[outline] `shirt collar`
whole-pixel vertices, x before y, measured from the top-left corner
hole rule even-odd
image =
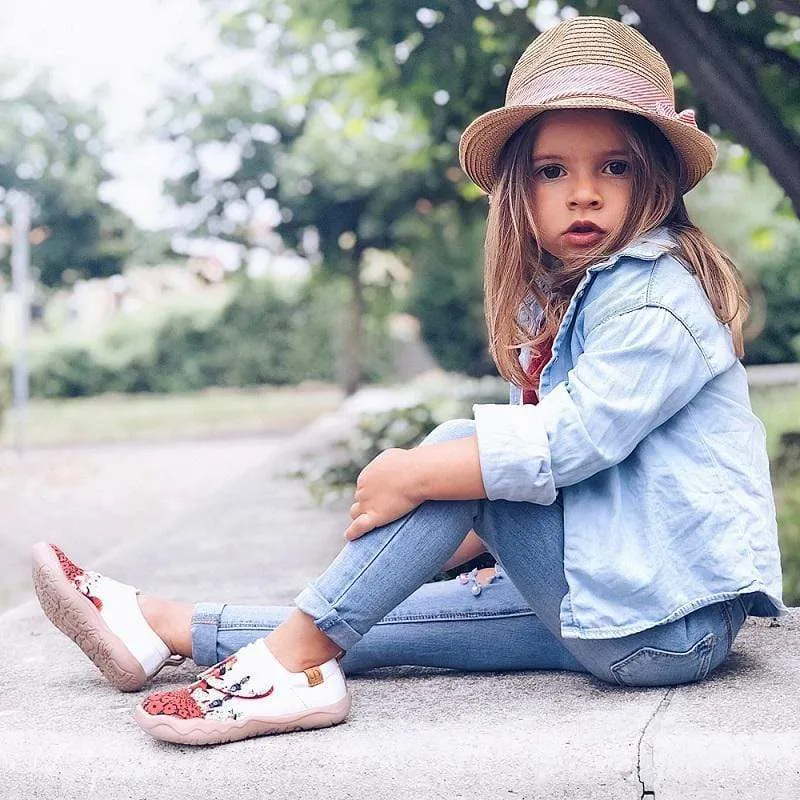
[[[646,260],[652,260],[657,258],[675,245],[677,241],[672,231],[666,225],[661,225],[639,236],[620,249],[601,261],[589,267],[586,272],[596,272],[611,268],[622,258],[626,256]],[[539,307],[535,299],[530,292],[525,299],[523,306],[533,313]],[[546,283],[542,275],[538,280],[538,285],[546,292]],[[522,320],[524,322],[527,315],[523,313]]]
[[[646,260],[651,260],[657,258],[678,243],[675,236],[670,229],[663,225],[641,235],[602,261],[589,267],[587,272],[594,272],[609,268],[624,256],[628,256]]]

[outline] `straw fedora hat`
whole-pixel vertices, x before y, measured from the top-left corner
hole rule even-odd
[[[631,112],[645,117],[657,126],[672,144],[680,165],[679,185],[684,193],[696,185],[712,168],[717,150],[714,140],[698,128],[693,110],[676,112],[672,77],[668,66],[658,51],[634,28],[612,19],[603,17],[579,16],[563,22],[541,34],[528,46],[514,67],[507,87],[505,105],[482,114],[465,129],[459,142],[459,161],[466,174],[487,193],[491,194],[497,178],[497,161],[503,145],[520,126],[547,110],[565,108],[605,108]]]

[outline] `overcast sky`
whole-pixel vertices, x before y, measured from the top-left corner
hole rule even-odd
[[[52,69],[54,87],[83,100],[99,96],[98,103],[109,122],[108,135],[116,152],[108,165],[120,178],[109,186],[106,196],[130,214],[140,226],[156,228],[165,221],[159,197],[159,183],[168,157],[163,146],[143,141],[142,131],[147,107],[157,99],[162,83],[171,74],[167,59],[171,53],[187,57],[213,49],[214,40],[203,22],[201,0],[16,0],[0,0],[0,54],[25,73],[44,66]]]

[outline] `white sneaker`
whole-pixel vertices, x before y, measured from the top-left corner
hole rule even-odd
[[[55,626],[76,643],[115,687],[123,691],[137,691],[165,666],[182,664],[186,657],[171,654],[170,650],[145,620],[136,597],[139,592],[136,588],[75,565],[56,545],[39,541],[32,550],[34,588],[44,613]]]
[[[198,680],[183,689],[152,694],[136,706],[133,717],[143,729],[156,739],[190,745],[212,744],[234,741],[257,736],[332,726],[345,720],[351,705],[351,697],[337,656],[320,665],[297,673],[289,671],[281,664],[262,638],[248,644],[227,658],[198,675]]]

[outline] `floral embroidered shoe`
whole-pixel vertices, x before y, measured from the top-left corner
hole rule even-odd
[[[218,744],[258,736],[332,726],[345,720],[351,705],[351,697],[337,656],[318,666],[294,673],[285,668],[272,653],[263,638],[248,644],[224,660],[199,674],[195,682],[182,689],[151,694],[135,707],[134,719],[147,733],[159,740],[190,745]]]
[[[139,592],[136,588],[75,565],[56,545],[40,542],[33,546],[33,582],[36,593],[45,614],[54,625],[80,647],[115,688],[125,691],[137,691],[163,667],[182,664],[186,657],[171,654],[170,649],[148,624],[140,609],[136,596]]]

